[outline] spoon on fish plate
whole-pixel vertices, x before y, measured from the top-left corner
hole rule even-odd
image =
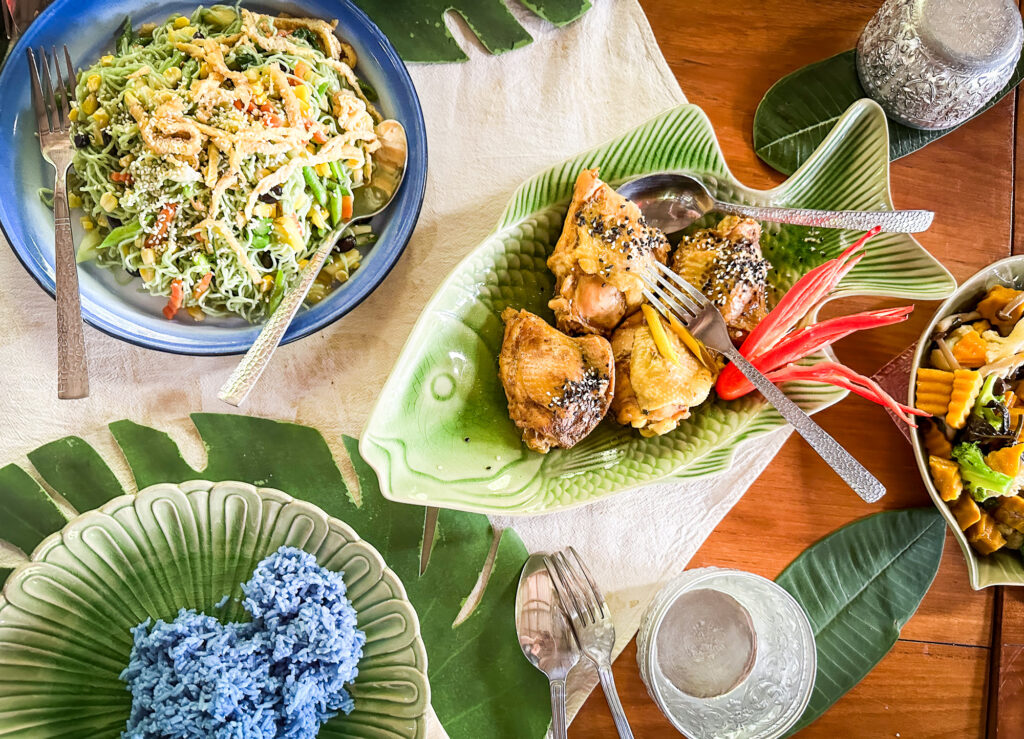
[[[924,210],[862,211],[830,211],[795,208],[754,206],[729,203],[716,199],[702,182],[693,176],[677,173],[657,173],[641,176],[620,186],[617,191],[637,204],[649,223],[667,234],[682,230],[706,214],[714,212],[766,221],[813,227],[822,227],[866,231],[878,225],[884,233],[916,233],[928,230],[935,213]]]
[[[327,235],[304,269],[297,284],[286,292],[281,302],[267,321],[252,345],[218,393],[220,399],[234,406],[241,405],[255,385],[268,364],[341,234],[354,223],[371,218],[384,210],[394,198],[403,180],[407,161],[407,137],[403,126],[396,121],[387,120],[377,126],[381,147],[374,156],[374,167],[370,182],[354,191],[353,216],[347,221],[339,224]]]
[[[522,651],[528,660],[549,678],[552,713],[552,733],[555,739],[566,739],[566,694],[565,683],[567,675],[580,659],[580,653],[571,629],[562,608],[552,580],[544,563],[544,554],[533,554],[528,559],[521,574],[516,595],[515,610],[516,629]]]

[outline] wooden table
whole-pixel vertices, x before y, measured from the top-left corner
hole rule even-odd
[[[768,188],[784,179],[756,158],[751,141],[754,111],[764,93],[778,78],[806,64],[851,48],[881,0],[641,0],[662,50],[688,98],[708,113],[733,173],[751,187]],[[948,533],[942,564],[934,584],[889,656],[800,737],[986,737],[985,707],[994,591],[971,591],[959,547]],[[773,578],[808,545],[844,524],[878,510],[930,505],[908,444],[881,408],[853,396],[816,416],[818,421],[884,482],[889,494],[875,507],[861,502],[796,434],[689,563],[691,567],[713,565],[739,568]],[[935,224],[919,241],[961,281],[992,261],[1024,251],[1024,222],[1017,228],[1017,216],[1024,217],[1024,166],[1024,132],[1017,127],[1017,94],[1013,94],[975,121],[918,152],[892,164],[892,193],[897,208],[924,208],[936,211]],[[840,359],[868,376],[916,340],[937,305],[923,302],[908,322],[848,338],[836,346]],[[647,739],[679,736],[648,696],[637,669],[634,642],[615,663],[615,675],[626,712],[637,736]],[[1001,704],[998,737],[1024,737],[1024,646],[1004,648],[1002,685],[1014,698]],[[612,737],[616,734],[601,692],[595,691],[571,727],[569,737]],[[1024,645],[1024,597],[1007,590],[1003,642]],[[853,299],[840,302],[842,312],[896,305],[901,301]]]

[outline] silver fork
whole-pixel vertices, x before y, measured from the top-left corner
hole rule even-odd
[[[89,390],[76,261],[67,196],[66,176],[73,157],[73,148],[69,136],[69,105],[75,77],[67,46],[63,50],[67,68],[67,83],[63,80],[56,48],[52,48],[52,62],[59,96],[51,83],[50,62],[43,47],[39,51],[42,79],[32,49],[27,50],[31,81],[31,91],[42,155],[55,168],[54,203],[58,376],[58,397],[65,399],[87,397]]]
[[[851,488],[867,502],[877,502],[886,492],[883,485],[847,451],[768,379],[740,354],[730,339],[725,321],[718,309],[698,290],[666,266],[656,262],[656,270],[640,276],[648,286],[644,294],[654,308],[666,318],[674,314],[694,336],[710,348],[726,356]]]
[[[20,34],[20,30],[13,16],[12,10],[9,5],[9,0],[0,0],[2,19],[7,45],[2,59],[6,59],[10,54]]]
[[[608,607],[599,588],[573,547],[545,556],[545,564],[551,576],[560,600],[566,610],[581,652],[597,666],[600,681],[618,733],[622,739],[633,739],[633,735],[618,696],[611,668],[611,655],[615,640],[615,630]]]

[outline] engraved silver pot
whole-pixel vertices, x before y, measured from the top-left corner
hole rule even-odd
[[[880,103],[891,119],[912,127],[929,130],[950,128],[967,120],[1007,84],[1020,57],[1024,31],[1020,12],[1012,0],[887,0],[864,29],[857,46],[857,69],[861,83],[868,95]]]

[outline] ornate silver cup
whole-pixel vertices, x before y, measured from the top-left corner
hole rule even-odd
[[[887,0],[863,30],[857,48],[857,71],[865,91],[880,104],[893,120],[920,129],[944,129],[960,124],[972,116],[1008,82],[1020,57],[1024,30],[1020,13],[1013,0]]]

